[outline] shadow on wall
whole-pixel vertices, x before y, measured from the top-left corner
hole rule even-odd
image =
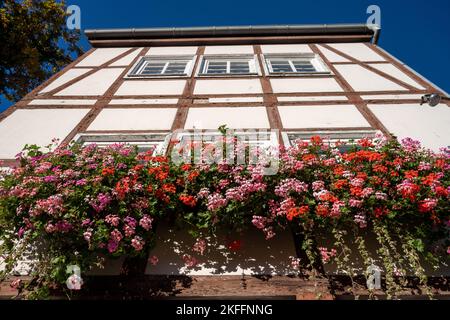
[[[176,231],[166,226],[160,225],[157,232],[157,244],[150,254],[158,257],[159,261],[156,265],[147,264],[146,275],[185,275],[189,276],[200,275],[288,275],[297,273],[291,266],[291,256],[296,258],[296,253],[292,235],[288,230],[279,233],[272,239],[266,240],[263,233],[255,228],[251,228],[240,234],[236,233],[229,234],[219,231],[216,237],[206,237],[207,246],[203,255],[193,252],[192,248],[196,240],[184,230]],[[191,267],[187,266],[183,256],[190,256],[197,260],[197,264]]]

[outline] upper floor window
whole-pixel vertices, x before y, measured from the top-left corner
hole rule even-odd
[[[147,77],[170,76],[186,76],[190,75],[192,68],[194,59],[192,56],[188,57],[184,56],[172,57],[158,57],[145,57],[140,60],[137,65],[133,68],[129,75],[131,77]]]
[[[166,151],[172,134],[164,133],[138,134],[109,134],[95,133],[91,134],[85,133],[87,134],[80,134],[74,138],[74,141],[83,145],[89,145],[94,144],[101,149],[116,144],[123,144],[137,147],[138,152],[150,152],[154,155],[163,155]]]
[[[290,74],[300,74],[323,73],[329,73],[323,62],[318,57],[313,54],[285,54],[281,55],[266,55],[264,60],[265,60],[267,70],[269,74],[281,75]]]
[[[200,68],[198,74],[201,75],[256,75],[258,72],[255,56],[204,56],[201,61]]]

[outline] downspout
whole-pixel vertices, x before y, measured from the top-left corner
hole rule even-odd
[[[373,31],[373,34],[372,43],[376,45],[378,44],[379,36],[380,36],[381,28],[378,24],[367,24],[367,27]]]

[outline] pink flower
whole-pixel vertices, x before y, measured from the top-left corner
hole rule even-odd
[[[207,206],[208,210],[213,211],[215,211],[223,207],[228,203],[227,199],[223,198],[219,193],[215,193],[213,194],[208,196],[208,201]]]
[[[305,192],[308,190],[308,185],[305,183],[298,180],[294,178],[290,178],[288,179],[282,180],[279,185],[275,188],[275,194],[279,196],[284,198],[288,197],[289,193],[292,192],[298,193]]]
[[[328,263],[331,259],[331,258],[335,257],[337,253],[335,249],[328,250],[328,249],[324,247],[320,247],[317,249],[319,249],[322,259],[323,263]]]
[[[373,195],[374,190],[372,188],[368,187],[366,189],[365,187],[362,191],[362,197],[365,198],[369,197],[372,193]]]
[[[312,187],[313,191],[317,192],[322,190],[325,189],[325,185],[323,181],[317,180],[319,181],[315,181],[312,183]]]
[[[375,194],[375,198],[378,200],[387,200],[387,194],[382,192],[377,191]]]
[[[109,240],[107,247],[110,254],[111,253],[112,253],[116,251],[118,247],[118,242],[117,242],[113,240]]]
[[[266,227],[268,228],[264,228],[263,231],[265,235],[265,239],[268,240],[272,238],[277,234],[274,232],[272,227]]]
[[[252,222],[255,227],[259,229],[264,229],[267,219],[265,217],[259,216],[253,216]]]
[[[337,201],[333,203],[331,210],[331,215],[334,217],[336,217],[340,216],[342,207],[345,207],[345,203],[342,201]]]
[[[200,189],[200,190],[197,195],[197,199],[203,199],[208,197],[210,193],[208,188],[204,188]]]
[[[152,228],[152,224],[153,220],[150,216],[146,215],[145,215],[140,219],[139,224],[142,228],[143,228],[148,231]]]
[[[354,222],[358,224],[360,228],[366,228],[367,226],[367,219],[365,214],[363,213],[358,213],[354,218]]]
[[[205,250],[206,250],[206,245],[207,245],[205,240],[200,238],[199,238],[193,246],[193,251],[199,253],[201,255],[203,255]]]
[[[115,215],[108,215],[105,217],[105,221],[109,224],[115,227],[117,227],[119,224],[120,220],[119,216]]]
[[[363,201],[361,200],[353,199],[349,199],[349,206],[351,207],[360,208],[362,205]]]
[[[135,248],[136,251],[141,251],[143,249],[145,242],[141,237],[137,236],[133,238],[131,242],[131,246]]]
[[[135,231],[134,227],[133,227],[129,225],[125,225],[123,229],[126,237],[130,237],[135,234]]]
[[[149,258],[149,263],[154,266],[158,264],[159,260],[157,256],[154,255]]]
[[[186,266],[186,267],[191,268],[195,267],[198,263],[198,261],[195,257],[185,254],[182,258]]]
[[[84,239],[88,242],[90,242],[92,235],[92,229],[89,230],[83,233],[83,235]]]
[[[301,259],[293,256],[291,256],[289,257],[291,261],[290,264],[291,262],[291,267],[295,270],[299,270],[300,268],[300,263]]]
[[[123,239],[123,235],[122,234],[119,230],[115,229],[110,233],[111,238],[114,242],[118,243]]]
[[[10,287],[17,290],[21,287],[22,283],[22,280],[20,279],[16,279],[14,280],[10,283]]]

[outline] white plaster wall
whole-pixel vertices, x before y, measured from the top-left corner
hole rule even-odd
[[[422,94],[393,94],[391,95],[361,95],[362,99],[367,100],[387,100],[385,99],[392,100],[410,99],[414,99],[421,100]]]
[[[42,93],[48,92],[50,91],[57,88],[66,83],[92,70],[93,69],[87,68],[72,68],[59,77],[47,86],[42,90],[39,92]]]
[[[384,91],[407,90],[407,89],[383,77],[356,64],[350,65],[335,65],[335,67],[338,71],[345,79],[355,91]]]
[[[231,97],[227,98],[210,98],[207,100],[211,103],[226,103],[245,102],[263,102],[263,97]]]
[[[95,104],[97,100],[91,99],[65,99],[67,100],[61,99],[37,99],[30,101],[29,105],[93,105]]]
[[[53,138],[64,139],[70,132],[80,121],[87,113],[90,109],[37,109],[27,110],[21,109],[14,112],[0,123],[0,158],[9,159],[13,158],[17,153],[21,151],[25,144],[36,144],[40,146],[45,146],[49,144]]]
[[[291,96],[284,96],[282,97],[277,97],[278,101],[282,102],[299,101],[343,101],[348,100],[346,96],[297,96],[299,97]]]
[[[262,89],[261,84],[259,79],[232,79],[228,80],[197,80],[194,89],[194,93],[199,95],[204,94],[223,94],[258,93],[262,93]]]
[[[342,92],[343,90],[336,81],[332,78],[271,78],[270,81],[272,85],[273,91],[276,93],[284,93],[307,92]]]
[[[233,45],[229,46],[206,46],[205,49],[205,55],[222,54],[254,54],[253,46],[249,45]]]
[[[294,129],[297,128],[326,128],[349,127],[370,127],[369,123],[364,118],[354,105],[328,105],[326,106],[279,106],[278,108],[284,128]]]
[[[151,108],[147,109],[139,108],[128,108],[126,109],[106,109],[102,110],[89,127],[88,130],[170,130],[177,111],[177,108]]]
[[[156,246],[149,254],[149,256],[157,255],[159,262],[155,265],[147,264],[146,274],[155,275],[202,275],[213,276],[236,275],[281,275],[296,274],[296,271],[292,269],[290,256],[296,256],[295,246],[290,232],[280,232],[272,239],[266,241],[262,232],[254,228],[247,229],[244,235],[235,234],[229,235],[224,231],[219,231],[217,237],[206,237],[207,248],[203,256],[199,255],[194,255],[200,263],[195,267],[187,268],[181,257],[185,254],[193,255],[192,248],[195,241],[193,237],[183,230],[177,232],[163,225],[158,226]],[[227,238],[241,240],[241,248],[237,251],[229,251]]]
[[[425,88],[404,73],[396,67],[393,65],[389,63],[385,64],[371,64],[369,65],[375,68],[402,81],[413,86],[418,89],[425,89]]]
[[[437,151],[441,147],[445,147],[450,146],[450,108],[443,104],[433,107],[427,105],[413,104],[403,104],[401,105],[369,105],[370,109],[387,128],[391,132],[395,134],[400,139],[408,137],[421,141],[424,147]]]
[[[116,95],[125,95],[123,96],[132,95],[181,95],[183,91],[186,84],[186,80],[128,80],[123,83],[119,88],[115,94]]]
[[[75,66],[82,67],[99,66],[115,58],[121,54],[132,48],[97,48],[95,51],[90,54]]]
[[[141,52],[143,48],[138,48],[132,52],[124,57],[111,64],[111,66],[127,66],[132,63],[135,57]]]
[[[195,55],[197,51],[197,47],[193,46],[178,46],[174,47],[151,47],[148,52],[147,55]]]
[[[273,45],[261,45],[261,50],[263,54],[280,53],[311,53],[313,52],[310,47],[306,44],[275,44]]]
[[[227,125],[228,128],[237,129],[269,128],[270,126],[267,114],[265,107],[217,107],[207,108],[204,107],[200,108],[190,108],[188,114],[185,125],[185,129],[216,129],[222,125]]]
[[[327,49],[320,45],[318,45],[319,50],[321,51],[330,62],[348,62],[349,60],[337,54],[332,51]]]
[[[173,98],[175,99],[114,99],[109,102],[109,105],[136,105],[155,104],[175,104],[177,103],[179,99]]]
[[[121,74],[124,70],[124,68],[106,68],[100,70],[85,78],[62,90],[55,94],[58,96],[68,96],[103,95],[117,79]]]
[[[354,58],[361,61],[385,61],[385,59],[374,51],[362,43],[329,43],[328,45]]]

